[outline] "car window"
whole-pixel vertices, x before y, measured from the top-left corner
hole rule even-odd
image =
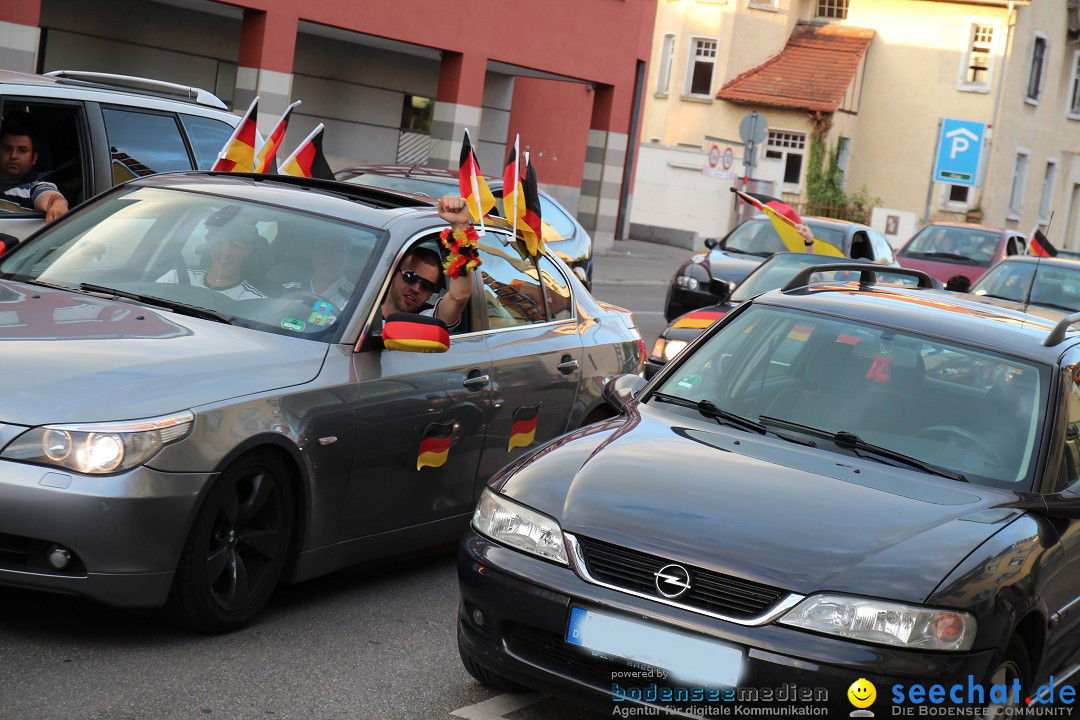
[[[827,242],[843,252],[850,252],[850,250],[845,248],[845,238],[846,232],[844,229],[812,221],[806,221],[808,225],[816,238]]]
[[[1080,480],[1080,375],[1074,370],[1071,379],[1067,384],[1068,388],[1068,394],[1066,400],[1067,422],[1064,442],[1065,446],[1064,457],[1065,461],[1063,471],[1064,477],[1059,490],[1063,490]]]
[[[737,226],[724,240],[724,250],[768,257],[775,253],[787,251],[786,247],[768,220],[761,218],[753,218]]]
[[[514,243],[507,246],[479,244],[479,251],[482,262],[480,268],[489,328],[494,329],[518,326],[547,321],[537,267],[530,258],[522,257]]]
[[[3,98],[4,117],[0,125],[10,127],[9,123],[31,127],[34,132],[34,151],[37,155],[37,160],[33,168],[35,179],[53,183],[73,207],[85,198],[84,186],[84,161],[87,156],[83,144],[86,136],[83,104],[67,101],[37,102],[20,98]],[[28,207],[21,207],[18,200],[13,201],[0,199],[0,212],[36,212]]]
[[[216,119],[184,114],[180,116],[196,158],[198,169],[209,170],[213,165],[231,135],[234,128],[227,123]]]
[[[876,232],[872,231],[867,231],[874,253],[875,260],[878,262],[888,264],[895,262],[893,251],[887,240],[882,236]]]
[[[960,226],[930,225],[921,229],[905,248],[903,254],[909,257],[924,257],[928,259],[946,262],[956,262],[976,266],[989,267],[997,252],[1001,239],[1001,233],[994,231]]]
[[[987,296],[1019,302],[1023,302],[1031,285],[1035,265],[1019,262],[1002,262],[991,269],[973,285],[970,292],[977,295]]]
[[[863,440],[964,475],[973,482],[1003,487],[1030,487],[1049,383],[1050,369],[984,350],[852,320],[753,304],[685,358],[658,390],[696,402],[707,399],[721,408],[752,419],[767,416],[833,433],[843,431],[854,433]]]
[[[575,233],[575,224],[568,215],[558,206],[546,196],[539,195],[543,225],[544,240],[560,240],[571,239]]]
[[[233,316],[236,324],[268,332],[328,342],[341,319],[350,313],[360,297],[357,289],[365,286],[386,237],[382,231],[275,206],[169,189],[135,187],[116,192],[8,254],[0,263],[0,276],[17,280],[34,280],[76,288],[87,282],[164,301],[184,303]],[[269,229],[276,230],[273,243],[262,233]]]
[[[102,112],[106,127],[110,149],[113,183],[118,184],[137,177],[162,172],[192,169],[191,161],[176,118],[170,114],[157,114],[126,109],[104,108]]]
[[[1069,312],[1080,311],[1080,265],[1074,268],[1051,265],[1004,261],[992,268],[971,288],[974,294],[1000,298],[1021,302],[1028,300],[1033,304]]]
[[[548,257],[542,257],[538,264],[543,282],[543,289],[550,320],[559,320],[570,319],[573,315],[572,300],[568,283],[562,273]]]

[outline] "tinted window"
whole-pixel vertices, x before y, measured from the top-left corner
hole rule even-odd
[[[484,297],[488,319],[488,327],[493,329],[545,322],[546,318],[538,270],[531,259],[523,259],[516,253],[514,245],[506,247],[496,247],[480,244],[482,264],[480,268],[484,289]]]
[[[984,275],[972,288],[972,293],[1022,302],[1027,298],[1030,289],[1030,303],[1071,312],[1080,311],[1080,263],[1075,267],[1067,267],[1006,261],[998,264]],[[1032,284],[1032,274],[1037,267],[1038,271]]]
[[[175,116],[106,108],[102,111],[106,126],[110,148],[113,182],[118,184],[136,177],[162,172],[192,169],[190,159]]]
[[[196,157],[196,161],[199,169],[207,170],[211,168],[216,159],[231,135],[233,127],[223,121],[202,117],[182,114],[180,117],[187,132],[188,138]]]
[[[543,282],[543,287],[549,315],[552,320],[570,319],[573,315],[571,294],[566,279],[550,259],[545,257],[540,260],[539,265]]]

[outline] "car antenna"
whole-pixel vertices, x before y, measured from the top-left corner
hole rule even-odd
[[[405,177],[407,178],[411,176],[411,174],[417,167],[426,162],[431,152],[441,143],[446,139],[438,139],[432,147],[428,149],[428,154],[422,159],[410,167],[410,169],[406,172]]]
[[[1036,266],[1031,279],[1026,295],[1024,305],[1024,311],[1026,312],[1030,305],[1031,296],[1035,280],[1037,276],[1039,266],[1041,262],[1042,256],[1040,253],[1037,257]],[[1048,232],[1054,215],[1052,210],[1046,225],[1046,231]],[[1038,224],[1033,231],[1032,238],[1035,238],[1038,231]],[[1027,247],[1030,249],[1030,239]]]

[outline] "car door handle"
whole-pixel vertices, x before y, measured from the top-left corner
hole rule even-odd
[[[557,369],[564,374],[568,374],[578,369],[579,365],[578,361],[567,354],[567,356],[563,356],[562,361],[557,365]]]
[[[470,376],[461,381],[464,387],[470,390],[477,390],[484,387],[490,383],[490,376],[485,374],[481,375]]]

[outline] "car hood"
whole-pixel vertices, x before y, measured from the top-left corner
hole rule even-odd
[[[901,267],[923,271],[932,277],[946,283],[955,275],[962,275],[966,277],[974,284],[989,268],[958,262],[953,262],[903,256],[898,256],[897,259]]]
[[[501,483],[501,492],[557,519],[565,531],[803,594],[829,590],[889,598],[906,602],[922,602],[964,557],[1021,513],[1005,506],[1018,498],[1017,494],[942,479],[851,457],[682,418],[643,406],[587,452],[579,452],[580,465],[571,472],[563,461],[554,475],[543,471],[544,462],[555,463],[563,448],[544,454]]]
[[[744,278],[767,258],[722,250],[718,248],[710,251],[707,260],[712,278],[723,280],[732,283],[733,287]]]
[[[149,417],[239,396],[307,382],[318,374],[329,345],[174,314],[91,296],[4,281],[0,283],[0,355],[5,391],[0,397],[0,422],[28,425],[64,422],[91,422]]]

